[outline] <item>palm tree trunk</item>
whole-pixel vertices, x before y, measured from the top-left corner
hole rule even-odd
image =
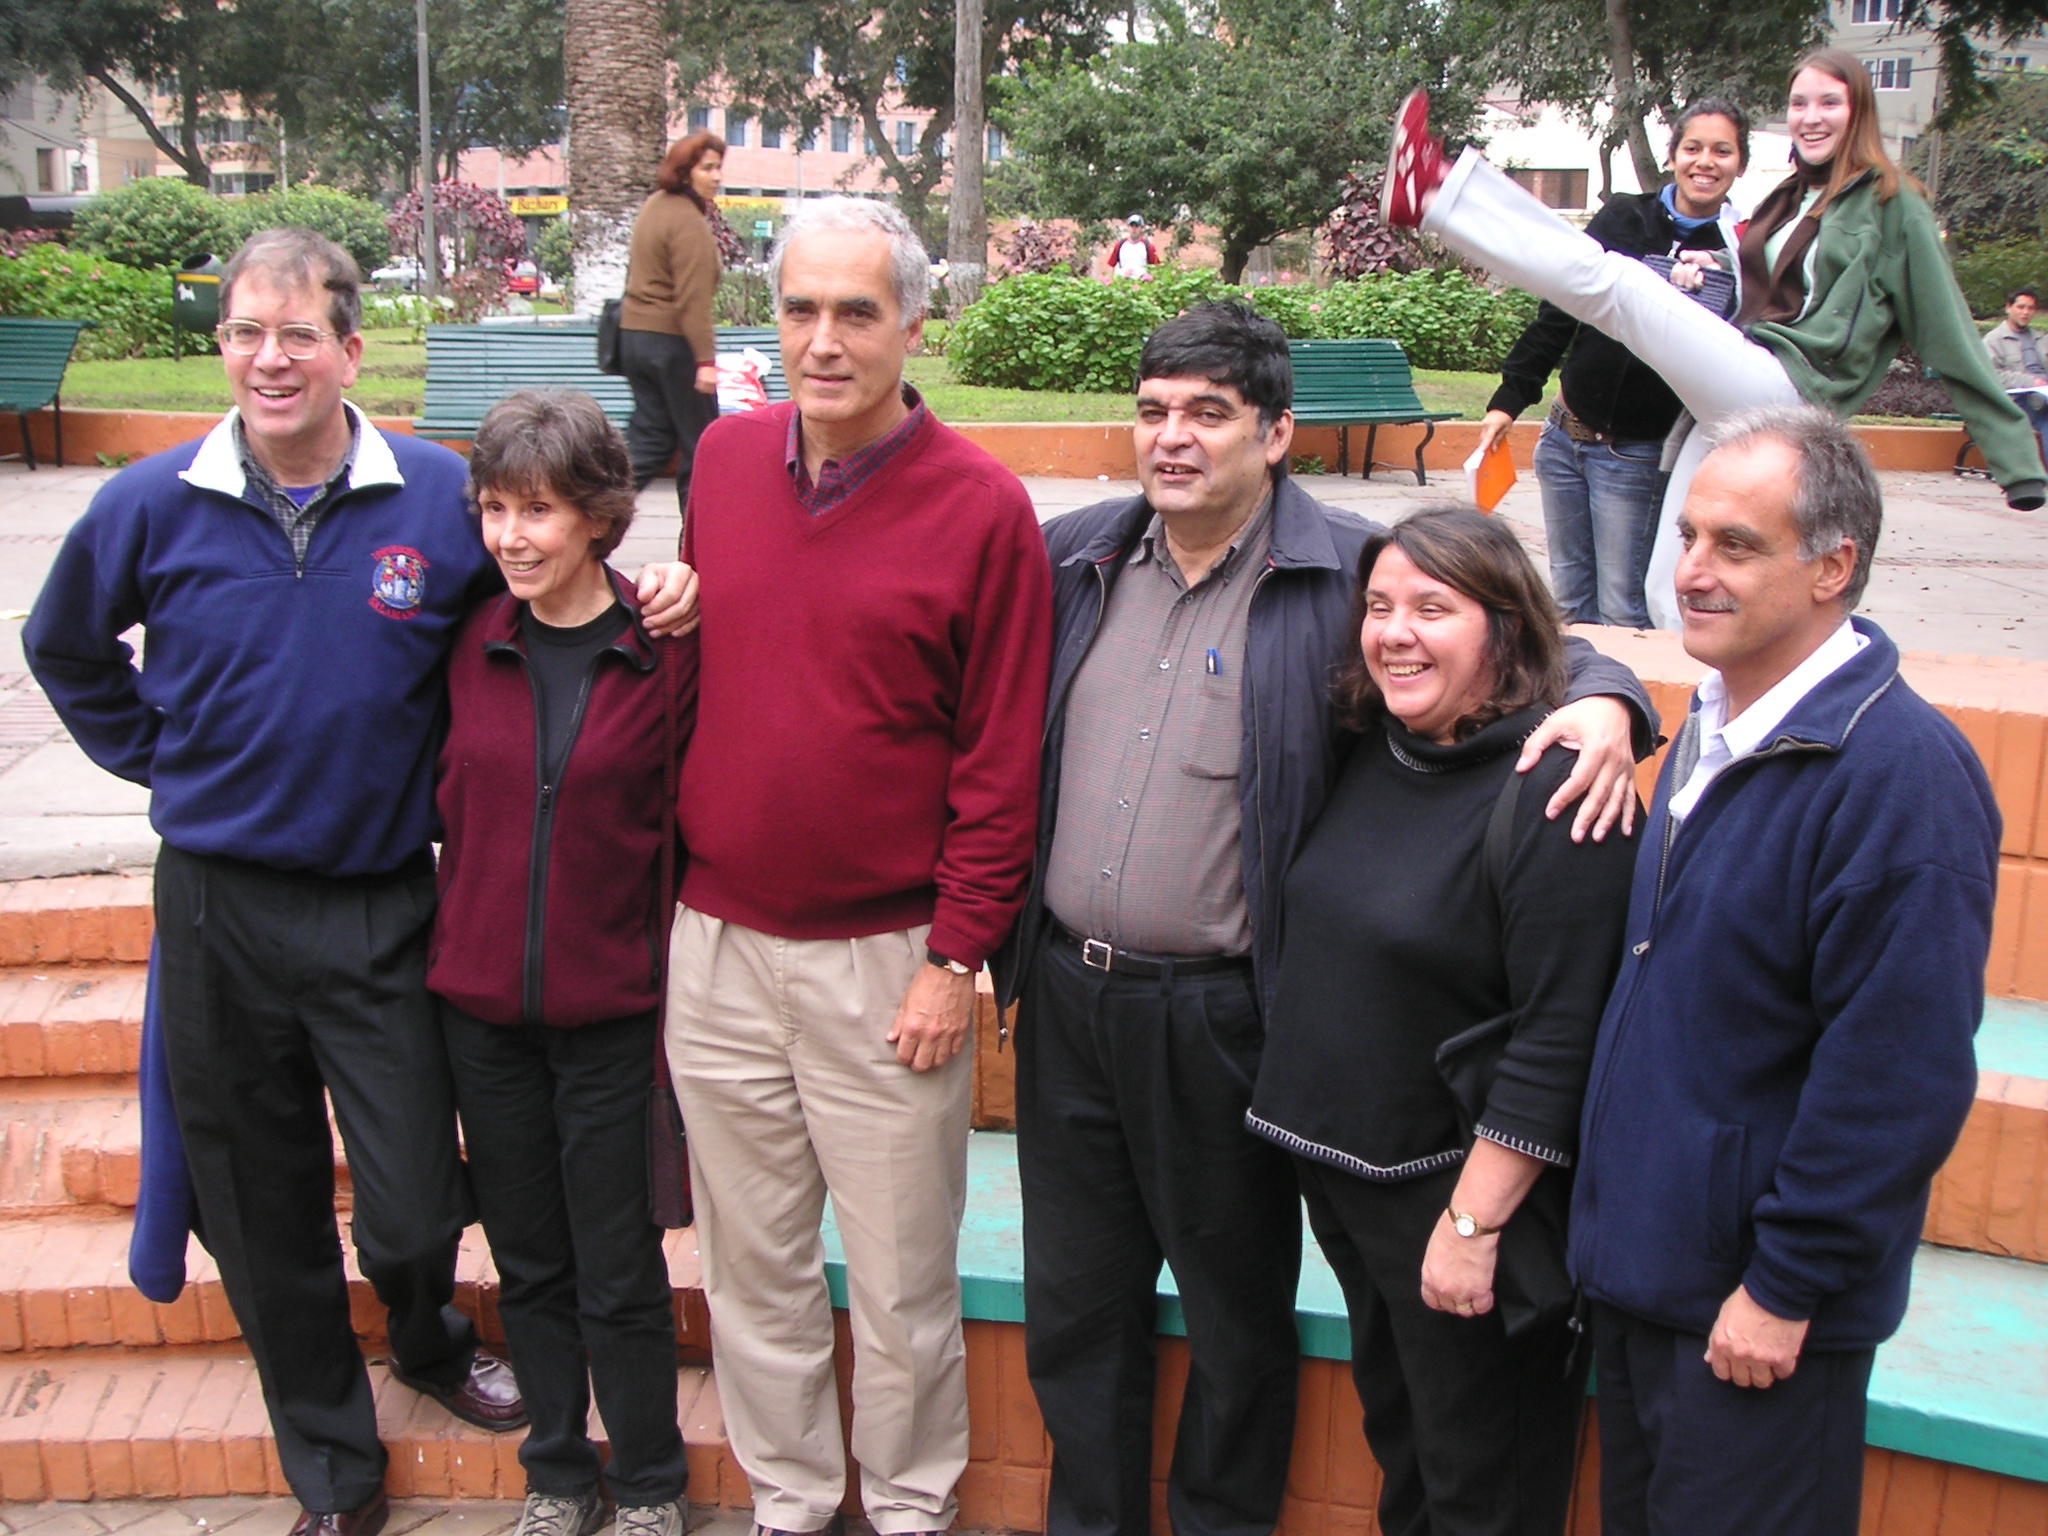
[[[596,315],[603,301],[623,293],[632,225],[640,207],[654,188],[656,171],[666,146],[668,109],[660,0],[567,0],[565,19],[565,74],[569,124],[568,189],[575,240],[573,293],[577,314]]]

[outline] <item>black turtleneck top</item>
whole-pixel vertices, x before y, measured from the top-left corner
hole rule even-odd
[[[1569,814],[1546,821],[1543,808],[1576,759],[1561,747],[1547,752],[1519,791],[1503,888],[1497,898],[1483,859],[1487,828],[1523,741],[1548,711],[1535,707],[1497,721],[1454,746],[1429,743],[1387,716],[1357,742],[1284,884],[1282,945],[1275,999],[1248,1126],[1296,1153],[1368,1179],[1405,1179],[1458,1163],[1466,1150],[1454,1101],[1435,1064],[1437,1046],[1470,1027],[1513,1011],[1517,1015],[1477,1134],[1560,1166],[1572,1161],[1595,1035],[1618,964],[1639,837],[1572,844]]]

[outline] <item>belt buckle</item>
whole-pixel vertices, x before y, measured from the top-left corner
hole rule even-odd
[[[1113,947],[1109,942],[1097,939],[1083,939],[1081,946],[1081,955],[1084,965],[1107,972],[1112,969]]]

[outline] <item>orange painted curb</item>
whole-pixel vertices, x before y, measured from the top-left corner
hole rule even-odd
[[[1135,474],[1130,422],[1101,423],[956,423],[955,428],[1019,475],[1127,480]],[[91,465],[101,454],[130,462],[202,436],[220,419],[216,413],[78,410],[65,411],[65,463]],[[1880,470],[1940,471],[1949,469],[1964,438],[1960,428],[1862,425],[1853,428]],[[1456,472],[1477,445],[1478,421],[1441,422],[1425,453],[1426,470],[1446,476],[1446,486],[1457,487]],[[1418,425],[1381,427],[1373,452],[1383,469],[1412,469],[1415,445],[1426,430]],[[1339,467],[1339,437],[1334,427],[1303,427],[1296,432],[1294,454],[1320,458],[1332,472]],[[1524,420],[1510,430],[1510,447],[1518,468],[1528,472],[1541,423]],[[47,410],[29,417],[38,462],[55,462],[53,415]],[[20,433],[14,417],[0,418],[0,453],[20,451]],[[1350,429],[1350,472],[1357,473],[1365,453],[1367,428]],[[412,436],[411,418],[374,417],[381,430]],[[445,446],[466,454],[467,442],[448,441]]]

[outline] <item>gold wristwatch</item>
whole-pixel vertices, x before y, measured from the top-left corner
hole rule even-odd
[[[1501,1228],[1481,1225],[1473,1215],[1458,1212],[1455,1208],[1447,1205],[1446,1210],[1454,1230],[1459,1237],[1467,1239],[1497,1234]]]

